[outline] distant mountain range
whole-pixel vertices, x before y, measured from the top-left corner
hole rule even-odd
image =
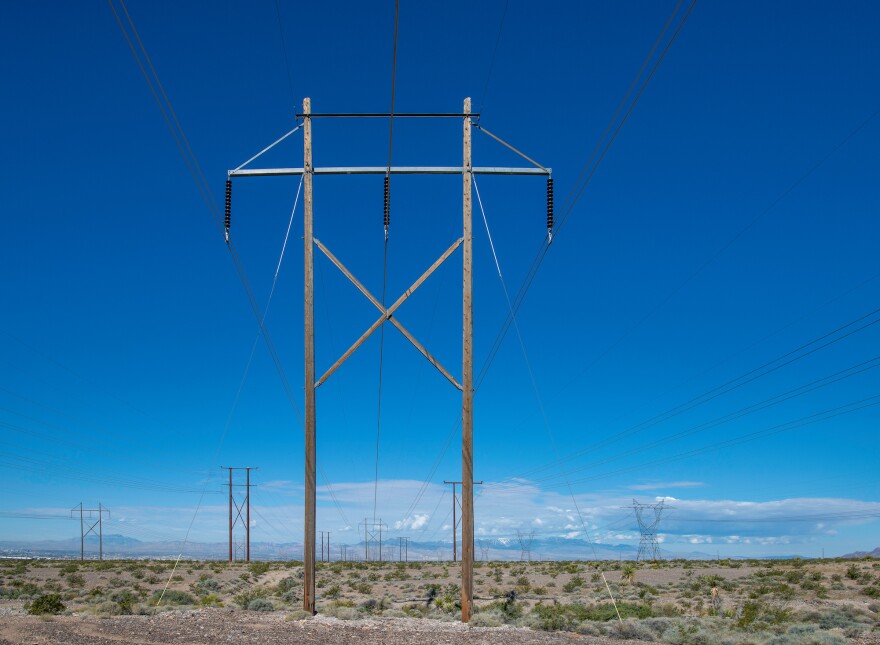
[[[858,551],[840,556],[843,558],[850,558],[854,559],[866,557],[880,558],[880,547],[878,547],[873,550],[869,552]]]
[[[583,540],[554,537],[532,539],[530,549],[523,550],[517,538],[501,538],[490,540],[476,539],[475,555],[478,560],[518,560],[522,559],[543,560],[634,560],[637,555],[636,547],[621,544],[611,545],[591,543]],[[213,543],[166,541],[147,542],[117,534],[103,535],[103,555],[107,558],[175,558],[182,554],[187,559],[226,559],[228,555],[228,543]],[[0,541],[0,557],[42,557],[63,558],[80,557],[81,543],[78,536],[63,540],[21,541]],[[302,559],[303,545],[298,543],[251,542],[251,558],[255,560],[277,560]],[[409,541],[407,555],[410,560],[451,560],[451,543],[438,541],[420,542]],[[355,544],[332,543],[332,559],[364,559],[365,545],[362,541]],[[663,549],[663,559],[714,560],[717,555],[701,552],[679,552]],[[402,560],[403,553],[397,538],[393,537],[382,543],[383,560]],[[99,545],[97,536],[91,535],[84,540],[86,558],[98,555]],[[861,551],[845,554],[843,558],[880,557],[880,547],[869,552]],[[378,545],[370,543],[370,559],[378,559]],[[773,559],[787,559],[799,556],[773,556]]]
[[[611,545],[591,543],[583,540],[553,537],[535,538],[531,544],[531,548],[524,550],[516,538],[504,538],[489,540],[477,539],[475,546],[476,559],[507,560],[531,559],[536,560],[631,560],[636,558],[638,549],[629,545]],[[226,559],[228,555],[228,543],[211,543],[168,541],[146,542],[118,534],[103,535],[103,555],[107,558],[166,558],[182,556],[191,559]],[[0,557],[48,557],[63,558],[78,557],[82,551],[79,537],[63,540],[17,541],[0,541]],[[303,549],[302,543],[251,542],[251,558],[257,560],[302,559]],[[451,560],[451,543],[438,541],[422,542],[409,541],[407,555],[410,560]],[[363,559],[366,545],[362,541],[355,544],[332,543],[332,559]],[[383,560],[399,560],[403,555],[398,539],[393,537],[382,544]],[[663,549],[663,558],[674,559],[712,560],[716,555],[698,552],[679,553]],[[98,537],[91,535],[85,539],[85,557],[96,557],[99,548]],[[370,559],[377,559],[378,545],[370,543]]]

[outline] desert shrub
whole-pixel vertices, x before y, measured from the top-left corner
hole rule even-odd
[[[48,594],[38,596],[33,602],[29,603],[26,607],[27,612],[32,615],[56,615],[62,613],[66,608],[58,594]]]
[[[819,613],[811,615],[822,629],[847,628],[861,625],[865,622],[870,622],[870,618],[861,610],[854,606],[850,605],[842,605],[837,607],[827,609]]]
[[[254,587],[256,588],[248,589],[234,596],[234,602],[239,605],[242,609],[246,609],[253,600],[265,598],[268,594],[268,589],[261,587]]]
[[[787,630],[785,634],[774,636],[765,642],[765,645],[844,645],[848,642],[839,636],[828,632],[818,632],[814,626],[806,625],[794,625]]]
[[[759,601],[747,601],[741,606],[737,622],[737,626],[742,629],[749,629],[755,627],[759,627],[758,623],[764,623],[768,625],[777,625],[785,622],[790,619],[791,612],[788,608],[775,607]]]
[[[291,590],[296,589],[300,587],[300,583],[295,577],[289,576],[284,578],[280,581],[277,586],[277,592],[279,595]]]
[[[483,607],[480,611],[494,615],[497,618],[503,623],[508,623],[513,621],[522,616],[523,612],[522,605],[516,601],[516,592],[512,591],[506,595],[504,600],[495,601]]]
[[[342,620],[350,620],[357,619],[360,615],[358,611],[353,607],[345,603],[335,602],[325,608],[324,613],[329,616]]]
[[[861,574],[859,568],[855,564],[851,564],[846,571],[846,577],[852,580],[857,580]]]
[[[153,604],[170,605],[191,605],[195,603],[194,597],[188,593],[176,590],[166,590],[163,595],[161,591],[154,592],[152,599]]]
[[[246,608],[250,611],[274,611],[274,606],[271,601],[265,598],[255,598],[248,603]]]
[[[351,584],[351,588],[355,591],[362,594],[367,595],[372,592],[372,586],[368,582],[364,581],[358,581]]]
[[[334,599],[338,598],[341,593],[341,589],[340,589],[339,585],[335,584],[328,589],[324,592],[325,596],[329,598]]]
[[[79,564],[73,562],[69,562],[59,567],[59,574],[64,575],[72,573],[76,573],[79,569]]]
[[[118,605],[119,613],[127,615],[132,614],[138,600],[137,596],[130,591],[126,590],[125,591],[117,592],[111,595],[110,600]]]
[[[609,626],[608,635],[615,638],[632,640],[655,641],[657,636],[652,630],[641,621],[634,619],[628,619],[622,622],[615,621]]]
[[[219,596],[217,594],[209,593],[199,598],[199,604],[202,606],[209,607],[213,606],[222,607],[223,603]]]
[[[382,614],[384,610],[390,607],[390,600],[384,596],[381,600],[369,599],[360,605],[361,610],[368,614]]]
[[[309,612],[301,609],[290,612],[286,617],[285,620],[290,621],[296,621],[309,620],[313,618],[313,615]]]
[[[268,572],[271,567],[270,563],[266,562],[252,562],[249,567],[251,573],[256,577],[258,577]]]
[[[575,575],[567,582],[563,585],[562,590],[567,593],[574,592],[585,584],[584,579],[578,575]]]
[[[194,586],[196,594],[204,595],[219,592],[222,588],[222,583],[213,578],[205,577],[196,582]]]
[[[71,587],[80,587],[84,586],[85,582],[84,576],[78,573],[70,573],[66,577],[67,584]]]
[[[864,594],[872,598],[880,598],[880,586],[869,586],[862,590]]]
[[[505,623],[504,617],[496,611],[481,611],[472,616],[468,624],[469,627],[499,627]]]
[[[691,621],[687,622],[679,622],[671,626],[663,633],[661,638],[662,642],[674,645],[716,645],[718,642],[717,636],[706,630],[696,621]],[[750,641],[734,641],[747,643]]]

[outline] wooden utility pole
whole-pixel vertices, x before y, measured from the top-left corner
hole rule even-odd
[[[233,560],[233,478],[232,468],[229,468],[229,512],[228,531],[229,553],[228,560],[231,564]]]
[[[303,610],[315,615],[315,543],[316,521],[316,426],[315,367],[314,304],[314,257],[312,137],[310,98],[304,98],[303,103],[304,163],[303,168],[304,222],[304,322],[305,392],[305,447],[304,578]]]
[[[471,616],[473,596],[474,534],[473,491],[473,336],[472,263],[472,167],[471,144],[472,126],[470,114],[471,110],[471,99],[467,97],[464,101],[463,138],[463,292],[462,387],[462,598],[462,622],[468,622]]]
[[[457,562],[457,544],[458,528],[460,525],[463,518],[463,512],[462,501],[456,493],[456,485],[462,485],[462,490],[463,488],[462,481],[444,481],[444,484],[452,485],[453,489],[452,503],[453,507],[452,510],[453,522],[452,526],[453,536],[453,562]],[[462,509],[462,518],[459,518],[457,514],[458,509]],[[473,482],[474,485],[482,485],[483,481]]]

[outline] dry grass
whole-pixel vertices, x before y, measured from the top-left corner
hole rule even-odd
[[[598,562],[478,562],[475,571],[475,626],[519,625],[538,630],[560,630],[618,638],[673,643],[797,643],[880,642],[880,564],[873,560],[845,561],[747,561],[638,563]],[[42,596],[55,593],[62,600],[67,614],[107,616],[156,613],[172,608],[231,608],[257,612],[285,611],[301,619],[302,565],[296,562],[181,562],[173,573],[170,561],[17,561],[0,561],[0,609],[9,612],[22,611]],[[368,617],[407,617],[453,621],[460,617],[459,567],[447,562],[334,562],[317,564],[317,607],[320,614],[346,620]],[[602,575],[608,580],[617,607],[610,600]]]

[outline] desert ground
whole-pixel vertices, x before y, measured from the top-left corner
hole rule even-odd
[[[317,617],[302,611],[302,565],[297,562],[250,562],[126,560],[0,560],[0,643],[140,643],[353,643],[378,644],[625,643],[819,645],[880,643],[880,561],[872,560],[752,560],[632,562],[549,561],[543,562],[477,561],[475,572],[475,613],[468,625],[460,623],[459,565],[449,562],[318,562],[317,581]]]

